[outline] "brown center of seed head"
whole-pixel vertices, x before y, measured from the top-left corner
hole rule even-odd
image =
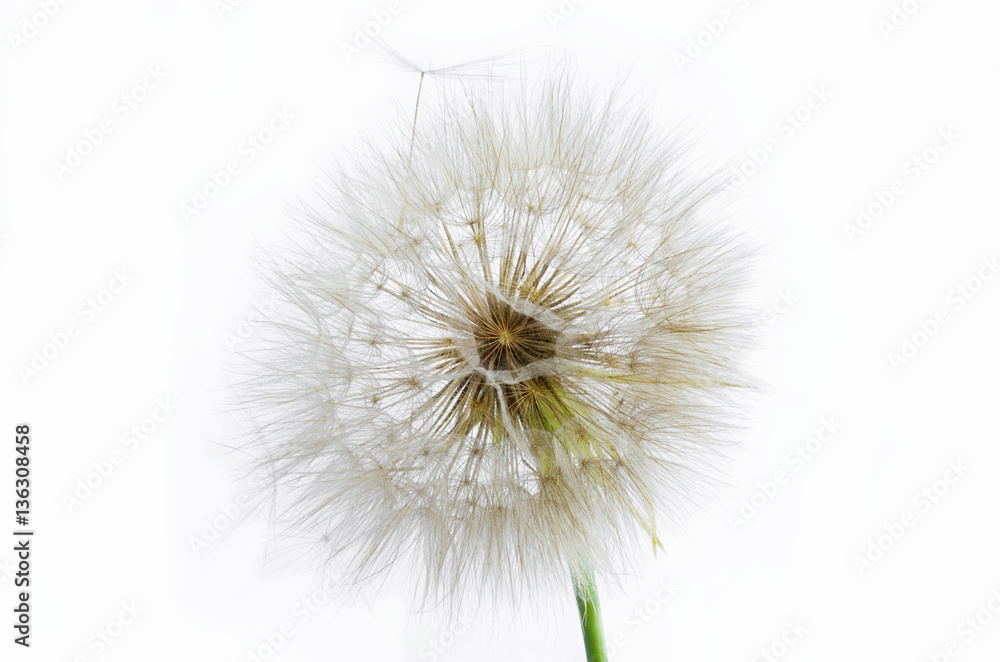
[[[487,298],[487,311],[485,315],[476,315],[473,332],[479,357],[485,367],[490,370],[513,370],[537,361],[555,357],[557,332],[531,316],[519,312],[505,302],[493,296]]]

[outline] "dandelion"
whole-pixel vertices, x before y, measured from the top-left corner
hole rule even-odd
[[[658,132],[641,108],[623,101],[620,89],[602,97],[580,92],[564,68],[540,85],[464,85],[391,137],[388,148],[371,141],[351,164],[341,167],[302,219],[309,236],[295,254],[275,264],[273,282],[283,301],[272,319],[269,341],[256,358],[248,397],[257,422],[255,453],[273,481],[275,519],[300,534],[311,535],[350,579],[362,581],[405,567],[422,602],[513,598],[575,588],[589,660],[605,660],[594,575],[627,567],[638,547],[658,547],[657,531],[676,520],[697,493],[731,434],[737,395],[747,383],[739,368],[745,328],[737,296],[745,276],[747,251],[718,224],[712,179],[692,175],[679,140]]]

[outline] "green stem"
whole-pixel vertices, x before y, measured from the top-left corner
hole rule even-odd
[[[608,658],[605,645],[603,630],[594,574],[591,568],[587,567],[579,577],[575,572],[572,577],[575,596],[580,615],[580,620],[588,662],[607,662]]]

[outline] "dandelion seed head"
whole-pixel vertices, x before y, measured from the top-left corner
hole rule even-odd
[[[579,93],[565,68],[536,88],[520,85],[461,86],[421,110],[418,124],[399,128],[389,148],[371,141],[332,177],[321,203],[300,214],[308,238],[296,253],[277,265],[274,282],[281,299],[242,393],[256,422],[250,449],[274,479],[268,492],[278,524],[318,540],[318,546],[345,577],[359,582],[403,567],[423,602],[518,598],[522,591],[564,590],[569,571],[586,562],[602,573],[623,570],[638,547],[652,548],[662,527],[672,525],[704,487],[721,449],[732,439],[741,394],[750,383],[739,367],[746,325],[739,299],[749,253],[718,221],[713,183],[688,169],[680,142],[657,131],[644,109],[612,94]]]

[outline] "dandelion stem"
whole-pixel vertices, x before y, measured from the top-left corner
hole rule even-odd
[[[579,575],[574,572],[572,577],[575,596],[580,616],[581,625],[587,657],[587,662],[608,662],[599,603],[593,570],[589,566]]]

